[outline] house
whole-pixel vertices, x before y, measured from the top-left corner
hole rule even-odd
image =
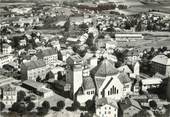
[[[74,54],[74,51],[71,49],[63,49],[59,51],[60,56],[58,57],[61,57],[62,61],[66,61],[68,57]]]
[[[0,55],[0,68],[4,67],[2,66],[9,63],[13,61],[14,59],[12,55]]]
[[[78,54],[74,54],[76,55],[73,55],[67,58],[66,63],[71,66],[78,64],[81,64],[82,63],[82,59]]]
[[[37,57],[42,60],[44,60],[47,65],[50,65],[56,63],[58,60],[58,53],[55,49],[51,48],[43,48],[45,49],[41,49],[37,54]]]
[[[126,99],[121,101],[118,103],[119,107],[119,117],[133,117],[133,115],[134,115],[143,109],[141,107],[140,105],[137,101],[132,99],[126,98]]]
[[[95,82],[97,94],[99,98],[106,97],[113,98],[111,99],[119,100],[129,94],[131,89],[131,81],[128,76],[127,74],[123,73],[119,73],[119,72],[114,66],[113,62],[107,59],[105,59],[99,63],[96,67],[91,70],[91,75]]]
[[[148,89],[157,88],[159,87],[162,82],[162,79],[158,78],[147,78],[149,79],[145,79],[141,80],[142,85],[142,89],[143,91],[147,91]]]
[[[1,88],[2,100],[1,100],[7,107],[7,105],[10,106],[17,101],[17,94],[16,87],[14,87],[8,84],[9,85],[6,85],[2,87]]]
[[[169,76],[170,76],[170,58],[166,57],[168,56],[162,55],[158,55],[154,57],[151,61],[151,68],[152,74],[159,73],[162,75]]]
[[[21,64],[21,68],[22,80],[28,80],[26,79],[31,80],[37,81],[35,80],[39,77],[42,79],[44,79],[46,75],[47,71],[46,63],[42,60],[35,60],[37,61],[32,61],[24,63]]]
[[[99,117],[118,117],[118,106],[116,101],[112,99],[108,98],[99,98],[101,99],[97,99],[96,102],[96,115]]]
[[[6,54],[10,54],[12,51],[12,47],[11,46],[7,44],[3,44],[2,51],[2,53],[6,55]]]

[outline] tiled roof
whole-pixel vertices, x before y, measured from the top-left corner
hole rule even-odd
[[[132,106],[134,106],[134,107],[139,109],[142,110],[141,106],[140,105],[137,101],[132,99],[126,98],[126,99],[119,103],[120,109],[123,111],[127,109]]]
[[[57,54],[57,51],[56,50],[51,48],[47,48],[47,49],[40,50],[40,52],[38,52],[37,56],[40,58],[42,58],[46,56],[49,56]]]
[[[156,56],[152,59],[152,63],[153,62],[159,63],[165,65],[170,65],[170,58],[166,57],[168,56],[162,55],[158,55]]]
[[[100,64],[93,69],[91,70],[91,74],[95,76],[104,77],[114,75],[118,73],[118,71],[114,66],[114,65],[110,60],[106,59],[104,59]]]
[[[24,65],[27,69],[28,70],[39,68],[46,66],[45,62],[42,60],[35,60],[37,61],[32,61],[24,63],[23,62],[23,67]]]
[[[122,84],[129,83],[127,82],[131,82],[131,81],[127,74],[125,73],[120,73],[118,76],[118,78]]]
[[[91,77],[87,77],[83,79],[83,86],[85,90],[87,89],[91,89],[95,88],[94,82],[92,78]]]
[[[97,108],[107,104],[112,106],[116,108],[118,108],[117,102],[115,100],[108,98],[99,98],[101,99],[97,99],[96,102],[96,106]]]
[[[117,69],[120,71],[122,71],[126,73],[132,73],[132,70],[126,65],[122,66]]]
[[[82,60],[82,58],[77,54],[73,55],[69,57],[74,61],[78,62]]]
[[[97,88],[100,88],[103,83],[105,80],[106,79],[102,79],[96,78],[95,81]]]

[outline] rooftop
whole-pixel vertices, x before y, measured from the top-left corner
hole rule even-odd
[[[27,80],[22,83],[29,86],[30,86],[36,89],[42,88],[44,84],[31,80]]]
[[[42,60],[35,60],[37,61],[32,61],[24,63],[23,62],[23,66],[24,66],[28,69],[26,70],[30,70],[38,68],[45,67],[46,65],[44,61]]]
[[[94,82],[92,78],[91,77],[87,77],[83,79],[83,87],[85,90],[88,89],[86,90],[91,89],[95,88]]]
[[[170,58],[166,57],[168,56],[162,55],[158,55],[154,57],[151,61],[157,63],[165,65],[170,66]]]
[[[126,98],[126,99],[119,103],[121,111],[122,110],[123,111],[129,108],[129,107],[134,106],[136,108],[140,110],[142,110],[141,106],[140,105],[137,101],[132,99]]]
[[[116,108],[118,108],[117,102],[115,100],[108,98],[99,98],[101,99],[97,99],[96,102],[96,106],[99,107],[103,106],[107,104],[112,106]]]
[[[115,68],[113,63],[111,63],[113,62],[107,59],[104,59],[101,63],[91,70],[91,74],[98,77],[103,77],[110,76],[114,75],[118,73],[118,70]]]

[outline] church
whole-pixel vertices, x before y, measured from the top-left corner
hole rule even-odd
[[[72,55],[74,56],[69,57],[67,61],[67,66],[68,64],[66,75],[66,82],[71,85],[70,93],[73,98],[73,100],[76,100],[82,103],[86,102],[87,100],[91,100],[95,98],[110,98],[118,101],[124,97],[126,97],[130,92],[131,94],[131,89],[132,83],[129,77],[126,73],[122,72],[121,72],[116,68],[115,67],[114,63],[112,60],[105,58],[101,62],[95,61],[99,63],[94,67],[93,68],[89,67],[92,65],[86,65],[80,61],[83,61],[80,59],[82,58],[77,55]],[[84,70],[89,71],[88,75],[84,75]]]

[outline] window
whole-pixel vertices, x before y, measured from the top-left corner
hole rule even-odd
[[[105,107],[105,110],[107,110],[107,107]]]
[[[111,111],[109,111],[108,114],[111,114]]]

